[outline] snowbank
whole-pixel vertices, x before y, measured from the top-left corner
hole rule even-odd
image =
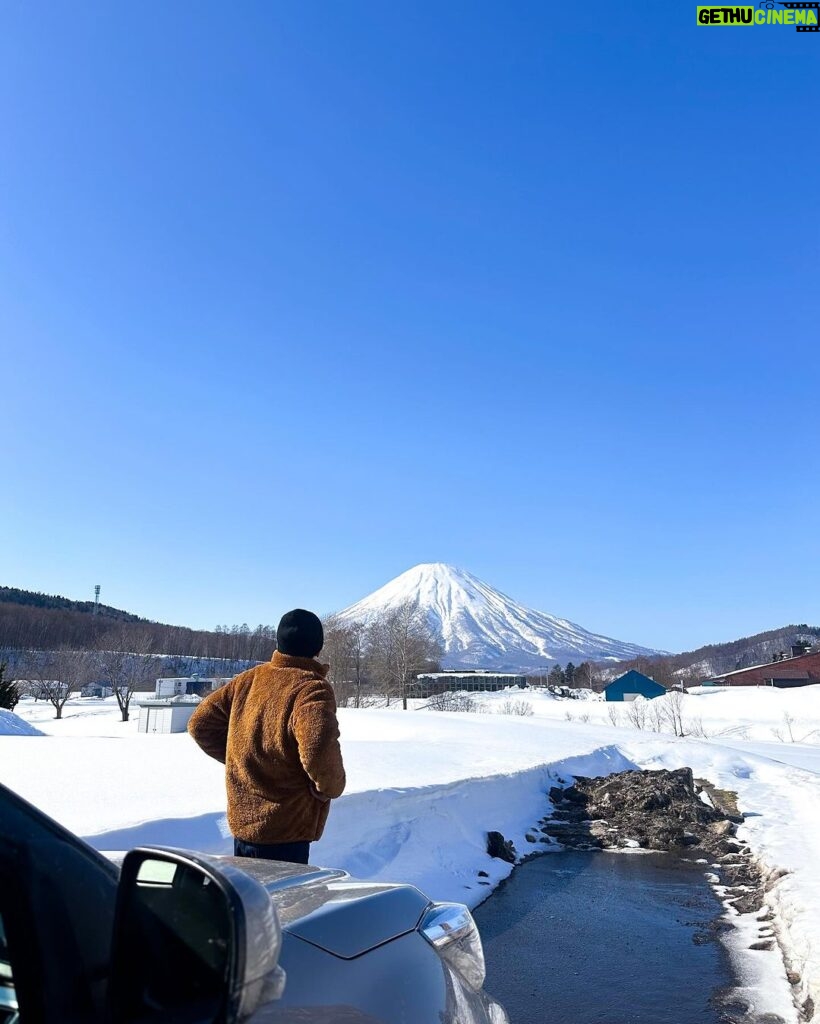
[[[42,736],[43,733],[18,715],[13,712],[6,709],[0,709],[0,736]]]
[[[529,843],[525,838],[547,811],[546,793],[561,779],[567,780],[574,774],[604,775],[636,767],[614,747],[605,747],[584,756],[567,758],[514,773],[462,780],[445,785],[406,789],[382,789],[353,794],[341,801],[335,812],[332,826],[314,849],[314,859],[321,863],[339,865],[354,875],[384,881],[399,879],[412,882],[436,900],[458,900],[474,907],[488,896],[487,882],[492,886],[510,874],[511,865],[486,856],[487,832],[494,829],[513,841],[519,855],[545,851],[544,845]],[[476,876],[479,868],[489,875],[483,882]]]

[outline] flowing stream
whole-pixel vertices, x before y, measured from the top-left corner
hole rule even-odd
[[[710,927],[722,909],[700,870],[666,854],[619,854],[568,852],[536,858],[522,865],[475,913],[483,939],[487,966],[486,990],[506,1005],[512,1024],[713,1024],[727,1020],[714,998],[718,992],[731,986],[734,981],[728,957]]]

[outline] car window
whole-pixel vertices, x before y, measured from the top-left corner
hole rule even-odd
[[[103,1019],[118,875],[115,866],[12,792],[0,785],[0,913],[3,919],[5,962],[10,963],[14,986],[10,993],[19,1001],[20,1021],[89,1021]],[[12,1008],[5,1008],[0,997],[0,1024],[6,1024]]]
[[[18,1009],[11,962],[7,944],[2,914],[0,912],[0,1024],[16,1024],[19,1020]]]

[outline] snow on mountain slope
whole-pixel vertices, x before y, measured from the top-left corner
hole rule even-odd
[[[524,607],[466,571],[441,563],[425,563],[408,570],[367,597],[339,613],[342,620],[361,621],[409,602],[425,612],[431,625],[444,642],[446,667],[479,667],[513,671],[541,666],[548,662],[559,662],[610,659],[620,660],[658,652],[589,632],[575,623]]]

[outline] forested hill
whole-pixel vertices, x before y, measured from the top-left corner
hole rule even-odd
[[[0,603],[47,609],[64,610],[94,614],[95,606],[94,601],[78,601],[60,596],[28,591],[15,588],[0,586]],[[102,604],[98,608],[97,614],[119,621],[130,622],[147,621],[134,614]]]
[[[8,587],[0,587],[0,650],[56,650],[63,647],[78,650],[102,647],[154,654],[166,654],[190,657],[252,661],[268,660],[274,648],[275,628],[264,624],[252,629],[246,624],[219,628],[213,631],[197,630],[150,621],[123,610],[103,605],[96,610],[93,601],[81,601]]]
[[[755,665],[770,663],[781,651],[789,655],[792,645],[801,641],[820,642],[820,626],[799,625],[789,625],[725,643],[708,645],[695,650],[678,654],[637,659],[622,662],[615,666],[607,666],[605,671],[606,677],[613,678],[631,668],[636,668],[668,686],[682,679],[687,683],[693,684],[726,672]]]

